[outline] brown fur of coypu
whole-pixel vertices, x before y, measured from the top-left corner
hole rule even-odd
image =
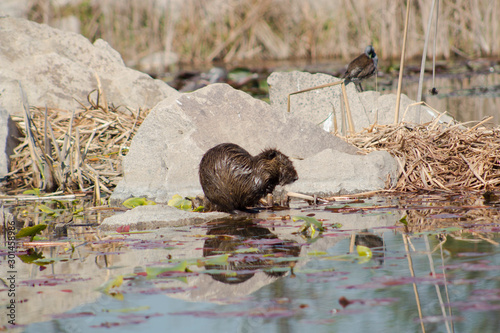
[[[204,154],[199,167],[199,178],[206,198],[210,204],[209,210],[214,210],[230,212],[236,210],[244,210],[257,204],[261,198],[272,192],[276,186],[290,184],[298,179],[297,173],[290,159],[278,150],[274,149],[267,149],[255,156],[251,156],[246,150],[235,144],[229,143],[222,143],[210,149]]]

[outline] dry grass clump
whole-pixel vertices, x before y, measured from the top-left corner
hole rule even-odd
[[[101,192],[109,195],[122,177],[122,157],[127,151],[131,140],[148,112],[140,111],[119,112],[116,108],[107,106],[103,107],[89,98],[90,106],[72,112],[66,110],[31,107],[25,106],[25,118],[14,118],[24,135],[20,144],[15,148],[14,153],[11,157],[11,170],[8,184],[9,194],[16,194],[28,189],[35,188],[45,192],[62,191],[68,193],[93,191],[98,203],[101,197]]]
[[[393,190],[405,192],[439,190],[450,192],[489,190],[499,189],[500,183],[500,128],[486,128],[478,126],[469,129],[460,124],[451,126],[441,126],[435,122],[431,124],[411,126],[404,124],[375,127],[373,132],[360,134],[349,141],[364,150],[387,150],[397,159],[401,172],[399,179]]]

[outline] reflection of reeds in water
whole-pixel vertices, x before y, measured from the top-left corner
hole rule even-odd
[[[498,209],[498,202],[490,203],[481,197],[474,195],[469,196],[455,195],[441,195],[440,194],[421,196],[415,195],[400,197],[399,202],[400,205],[408,208],[405,212],[407,225],[407,231],[411,233],[417,233],[429,231],[434,231],[440,228],[458,227],[462,228],[452,233],[454,237],[461,237],[462,234],[473,234],[476,238],[485,240],[490,243],[499,245],[491,239],[497,236],[487,232],[491,229],[496,229],[496,226],[500,220],[500,215]]]
[[[46,0],[34,0],[28,17],[35,21],[51,24],[69,14],[80,18],[82,33],[92,41],[98,38],[103,38],[122,54],[125,60],[134,62],[149,53],[166,50],[176,52],[184,63],[209,61],[216,59],[231,61],[255,58],[268,59],[342,57],[347,60],[360,53],[360,48],[372,42],[381,59],[400,57],[406,1],[382,0],[291,1],[287,0],[197,0],[174,1],[136,0],[127,1],[115,0],[89,1],[60,8],[45,6]],[[455,54],[473,57],[500,53],[500,25],[497,19],[500,15],[500,2],[488,0],[442,1],[439,8],[439,24],[437,36],[437,54],[448,58]],[[421,56],[425,31],[430,13],[430,5],[418,0],[412,2],[408,34],[409,44],[406,51],[409,57]]]
[[[15,149],[14,154],[11,158],[11,170],[9,180],[10,193],[15,194],[30,188],[37,188],[46,192],[62,191],[72,193],[76,191],[94,191],[96,202],[100,202],[101,191],[109,195],[122,176],[122,157],[127,151],[129,142],[147,113],[139,111],[135,114],[129,110],[122,112],[113,107],[106,105],[102,94],[96,91],[97,101],[93,101],[90,94],[88,100],[91,106],[80,109],[72,112],[64,110],[43,108],[30,108],[25,97],[24,101],[25,112],[23,120],[17,119],[20,127],[25,136],[23,142]]]

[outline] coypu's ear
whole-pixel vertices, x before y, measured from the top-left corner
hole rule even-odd
[[[277,151],[274,149],[265,149],[261,154],[265,159],[270,160],[274,159],[277,155]]]
[[[277,155],[277,154],[276,150],[271,150],[269,153],[268,158],[270,159],[274,159]]]

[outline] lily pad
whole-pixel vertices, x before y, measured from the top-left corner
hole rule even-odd
[[[172,199],[168,201],[168,205],[177,208],[181,210],[190,211],[192,210],[192,204],[191,200],[189,200],[177,194],[172,197]]]
[[[305,222],[299,230],[300,233],[306,233],[310,228],[311,236],[312,238],[316,232],[323,232],[324,230],[323,224],[320,220],[319,222],[315,217],[305,216],[293,216],[292,219],[294,222],[302,220]]]
[[[138,206],[149,205],[156,205],[156,203],[154,201],[148,200],[145,198],[130,198],[124,201],[123,204],[123,205],[128,208],[133,208]]]
[[[33,189],[24,191],[23,194],[26,195],[34,195],[40,197],[41,195],[40,189],[39,188],[35,188]]]
[[[22,228],[16,235],[16,238],[29,237],[32,239],[38,234],[40,233],[47,228],[47,224],[39,224],[34,226]]]
[[[357,245],[356,250],[357,248],[358,255],[361,257],[358,263],[361,264],[365,263],[371,260],[373,254],[370,248],[365,246],[359,245]]]

